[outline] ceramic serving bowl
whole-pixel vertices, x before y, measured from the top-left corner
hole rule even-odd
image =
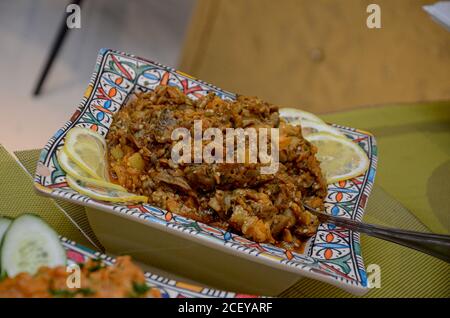
[[[111,124],[113,115],[121,108],[132,93],[150,90],[161,84],[178,86],[188,96],[195,99],[212,91],[224,99],[234,99],[235,95],[164,65],[131,55],[103,48],[99,53],[93,75],[80,105],[68,122],[51,137],[41,153],[34,181],[36,188],[40,193],[86,206],[90,224],[107,251],[114,253],[126,253],[153,266],[223,289],[255,294],[275,295],[304,277],[312,278],[332,284],[358,295],[364,294],[368,288],[366,273],[361,253],[359,233],[329,224],[321,224],[316,235],[309,240],[303,254],[287,251],[269,244],[258,244],[243,237],[160,209],[147,204],[137,205],[125,205],[97,201],[76,192],[67,186],[65,174],[58,164],[56,157],[57,150],[64,144],[64,137],[70,129],[77,126],[88,127],[105,137]],[[334,125],[344,134],[362,147],[370,159],[370,166],[365,174],[353,179],[329,185],[326,201],[326,209],[328,213],[358,220],[362,219],[369,194],[373,185],[377,159],[375,138],[369,133],[350,128]]]

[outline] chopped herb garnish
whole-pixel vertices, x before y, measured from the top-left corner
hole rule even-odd
[[[50,294],[55,297],[67,298],[71,298],[75,296],[76,295],[76,291],[64,290],[56,290],[52,289],[48,291],[50,292]]]
[[[88,271],[92,273],[93,272],[95,272],[105,267],[102,263],[97,263],[99,264],[96,264],[88,268]]]
[[[95,292],[95,291],[89,288],[80,288],[78,291],[78,293],[82,294],[84,296],[90,296],[96,293]]]
[[[68,298],[72,298],[76,296],[78,294],[80,294],[84,296],[89,296],[95,294],[95,291],[89,288],[81,288],[79,289],[72,290],[56,289],[51,289],[49,290],[50,294],[55,297]]]
[[[143,283],[133,282],[133,287],[134,293],[138,296],[145,294],[150,288],[150,286],[148,286],[144,281]]]
[[[0,274],[0,281],[2,281],[7,278],[7,275],[5,271],[4,273]]]

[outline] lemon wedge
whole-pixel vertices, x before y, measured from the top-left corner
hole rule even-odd
[[[94,199],[102,201],[115,202],[119,202],[123,203],[128,202],[148,202],[148,198],[145,196],[141,196],[137,195],[124,191],[114,189],[107,187],[103,187],[80,180],[75,179],[68,175],[67,174],[66,178],[68,185],[74,190],[82,194]]]
[[[64,148],[57,153],[58,163],[65,172],[74,179],[78,179],[87,183],[102,187],[105,187],[117,190],[126,192],[127,190],[121,186],[107,181],[107,180],[94,179],[87,173],[75,164],[68,156]]]
[[[102,137],[89,129],[76,127],[68,132],[63,149],[58,152],[57,157],[59,163],[61,167],[66,173],[66,179],[69,186],[73,189],[81,194],[85,195],[97,200],[113,202],[148,202],[148,197],[137,195],[130,193],[124,188],[109,181],[106,164],[107,163],[106,154],[106,143]]]
[[[305,137],[314,133],[319,133],[324,132],[332,134],[337,136],[344,137],[345,137],[343,133],[342,133],[337,129],[325,123],[321,123],[313,121],[308,120],[304,119],[306,120],[296,120],[290,123],[292,125],[296,126],[300,125],[302,129],[302,133],[304,137]]]
[[[85,128],[76,127],[71,129],[70,129],[65,139],[64,151],[72,162],[73,161],[76,165],[90,176],[96,179],[109,181],[109,179],[106,167],[106,144],[104,140],[100,135],[89,129]]]
[[[369,160],[365,152],[358,145],[347,138],[342,136],[337,136],[329,133],[322,132],[311,134],[305,137],[305,138],[317,147],[317,152],[316,157],[320,162],[320,166],[328,184],[340,181],[354,178],[364,173],[369,168]]]
[[[309,112],[298,109],[292,108],[280,108],[279,111],[280,117],[284,118],[288,123],[290,123],[297,120],[308,120],[320,123],[325,124],[325,122],[317,116]]]

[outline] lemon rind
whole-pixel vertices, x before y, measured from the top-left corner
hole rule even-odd
[[[66,136],[64,145],[63,149],[69,158],[71,160],[81,169],[93,178],[100,180],[107,180],[107,176],[106,171],[104,176],[101,176],[84,162],[77,154],[71,151],[71,147],[75,146],[73,142],[74,134],[87,134],[98,140],[102,145],[106,152],[106,143],[101,136],[93,132],[87,128],[75,127],[70,130]],[[107,158],[102,158],[105,160]]]
[[[66,179],[69,186],[70,187],[81,194],[89,197],[96,200],[103,201],[121,203],[140,202],[147,203],[149,197],[136,195],[126,192],[127,196],[123,196],[113,197],[105,195],[97,194],[94,190],[87,187],[81,186],[78,184],[76,179],[70,176],[66,176]]]
[[[299,120],[299,123],[302,129],[310,127],[318,130],[318,132],[316,132],[308,134],[304,134],[304,137],[307,138],[307,136],[318,133],[328,133],[337,136],[341,137],[345,137],[345,135],[336,128],[325,123],[322,123],[304,119],[306,120]],[[293,123],[294,122],[289,123],[292,125]],[[324,130],[319,130],[322,128]]]
[[[368,170],[370,166],[370,161],[363,149],[348,138],[343,135],[342,136],[333,134],[326,132],[319,132],[308,135],[304,138],[310,141],[314,139],[314,137],[324,137],[330,139],[339,139],[343,141],[343,143],[350,147],[360,154],[359,158],[361,158],[360,162],[364,164],[362,165],[360,164],[355,170],[348,174],[344,175],[340,175],[331,177],[332,178],[327,179],[327,184],[332,184],[337,182],[342,181],[353,179],[364,174]]]
[[[61,167],[66,173],[68,175],[74,179],[80,180],[84,182],[96,185],[102,187],[126,192],[127,190],[121,186],[107,181],[105,180],[96,179],[84,176],[81,175],[69,166],[68,167],[64,161],[65,160],[61,160],[61,155],[59,154],[64,154],[68,156],[64,149],[64,148],[58,152],[57,157],[59,164]],[[71,160],[70,158],[67,159]]]
[[[294,117],[297,113],[299,118],[308,119],[308,120],[317,122],[325,124],[323,120],[313,113],[298,109],[294,108],[286,107],[284,108],[280,108],[279,111],[280,114],[282,118],[284,117]],[[286,114],[285,116],[281,115],[282,112],[285,112],[290,113],[289,116]]]

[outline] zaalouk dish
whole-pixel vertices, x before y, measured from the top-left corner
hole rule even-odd
[[[148,197],[151,204],[177,214],[240,234],[253,241],[271,243],[288,249],[300,251],[306,239],[316,233],[319,220],[303,208],[302,201],[321,210],[327,191],[327,186],[315,156],[316,148],[302,137],[301,126],[292,126],[279,117],[278,107],[254,97],[238,96],[235,101],[226,101],[212,93],[193,101],[174,86],[158,86],[155,90],[136,95],[115,115],[106,139],[111,180],[131,192]],[[177,142],[171,138],[173,130],[182,127],[194,133],[194,121],[202,120],[202,130],[212,127],[222,130],[224,134],[227,128],[279,128],[279,166],[277,172],[272,174],[260,174],[261,162],[251,163],[176,163],[171,158],[172,149]]]
[[[160,293],[158,289],[149,287],[146,283],[144,274],[141,269],[132,263],[129,256],[117,257],[116,263],[111,266],[106,266],[99,260],[90,260],[85,264],[79,264],[80,268],[80,278],[79,276],[80,287],[76,288],[69,288],[67,282],[72,280],[66,266],[59,266],[51,268],[43,266],[33,275],[24,272],[19,274],[12,278],[6,278],[0,282],[0,298],[87,298],[113,298],[136,297],[157,298],[161,297]]]

